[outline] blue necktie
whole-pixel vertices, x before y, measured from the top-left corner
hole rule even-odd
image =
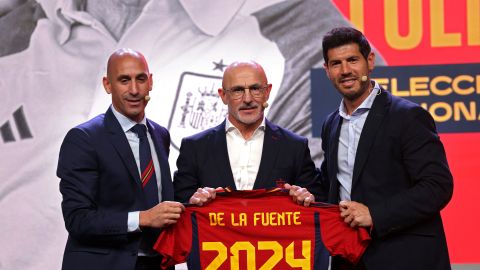
[[[157,181],[155,173],[155,169],[153,163],[150,146],[148,141],[147,134],[146,126],[142,124],[136,124],[131,130],[136,133],[139,138],[140,142],[139,146],[140,159],[140,163],[141,177],[142,185],[148,208],[152,207],[159,203],[158,189],[157,185]]]

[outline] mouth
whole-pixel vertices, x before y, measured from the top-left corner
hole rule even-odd
[[[141,104],[142,100],[143,99],[126,99],[127,103],[133,106],[137,106]]]
[[[239,108],[239,111],[246,112],[248,113],[256,111],[256,109],[259,107],[257,106],[252,106],[248,107],[243,107]]]
[[[347,77],[349,78],[344,78],[339,81],[340,84],[345,87],[351,87],[357,82],[357,78],[353,77]]]

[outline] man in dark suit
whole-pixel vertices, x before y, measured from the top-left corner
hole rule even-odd
[[[218,126],[187,138],[183,139],[177,163],[178,170],[174,175],[175,200],[201,205],[215,198],[215,187],[227,187],[240,190],[247,190],[263,188],[284,187],[290,190],[290,195],[300,204],[308,205],[315,200],[314,196],[310,193],[319,190],[315,177],[315,166],[310,155],[307,139],[275,125],[266,120],[263,113],[266,107],[272,85],[268,83],[266,75],[263,69],[257,62],[235,62],[227,67],[224,73],[222,85],[218,92],[224,104],[228,105],[228,115],[225,121]]]
[[[120,49],[111,55],[108,62],[107,76],[102,79],[107,93],[112,94],[112,105],[105,114],[100,115],[70,130],[65,138],[60,151],[57,174],[61,178],[60,189],[63,196],[62,207],[66,227],[69,234],[64,254],[62,269],[159,269],[160,257],[151,249],[161,228],[176,222],[184,208],[181,204],[173,201],[173,189],[168,162],[170,138],[167,130],[152,121],[145,118],[145,108],[149,99],[148,93],[152,88],[152,76],[143,55],[130,49]],[[143,156],[147,156],[149,161],[145,170],[141,169],[144,163]],[[148,149],[148,155],[142,154],[147,152],[141,149]]]
[[[339,109],[328,116],[322,131],[322,145],[325,157],[321,167],[323,185],[328,192],[329,203],[340,203],[341,217],[353,227],[370,227],[372,241],[359,264],[355,266],[349,264],[339,258],[333,257],[332,269],[450,269],[449,256],[440,211],[450,201],[453,190],[453,180],[448,166],[444,149],[437,133],[433,119],[423,108],[404,99],[393,96],[369,78],[374,66],[375,55],[371,52],[369,43],[361,32],[352,28],[336,28],[327,33],[323,40],[323,51],[327,75],[343,98]]]

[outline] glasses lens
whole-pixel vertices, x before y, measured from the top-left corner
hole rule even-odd
[[[262,93],[263,87],[256,85],[249,87],[251,95],[255,97],[258,97],[262,95]]]
[[[232,87],[230,90],[232,97],[236,98],[240,98],[244,95],[245,91],[245,88],[240,86],[236,86],[238,87]]]

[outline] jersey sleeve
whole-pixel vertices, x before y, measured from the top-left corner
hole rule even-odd
[[[182,263],[186,261],[190,253],[192,242],[192,228],[191,215],[194,213],[188,208],[183,212],[176,224],[169,226],[162,231],[153,248],[162,256],[161,269],[165,269],[176,264]]]
[[[320,216],[321,236],[324,244],[331,256],[341,256],[355,264],[359,261],[371,240],[371,238],[366,228],[352,228],[344,222],[337,207],[330,207],[325,209]]]

